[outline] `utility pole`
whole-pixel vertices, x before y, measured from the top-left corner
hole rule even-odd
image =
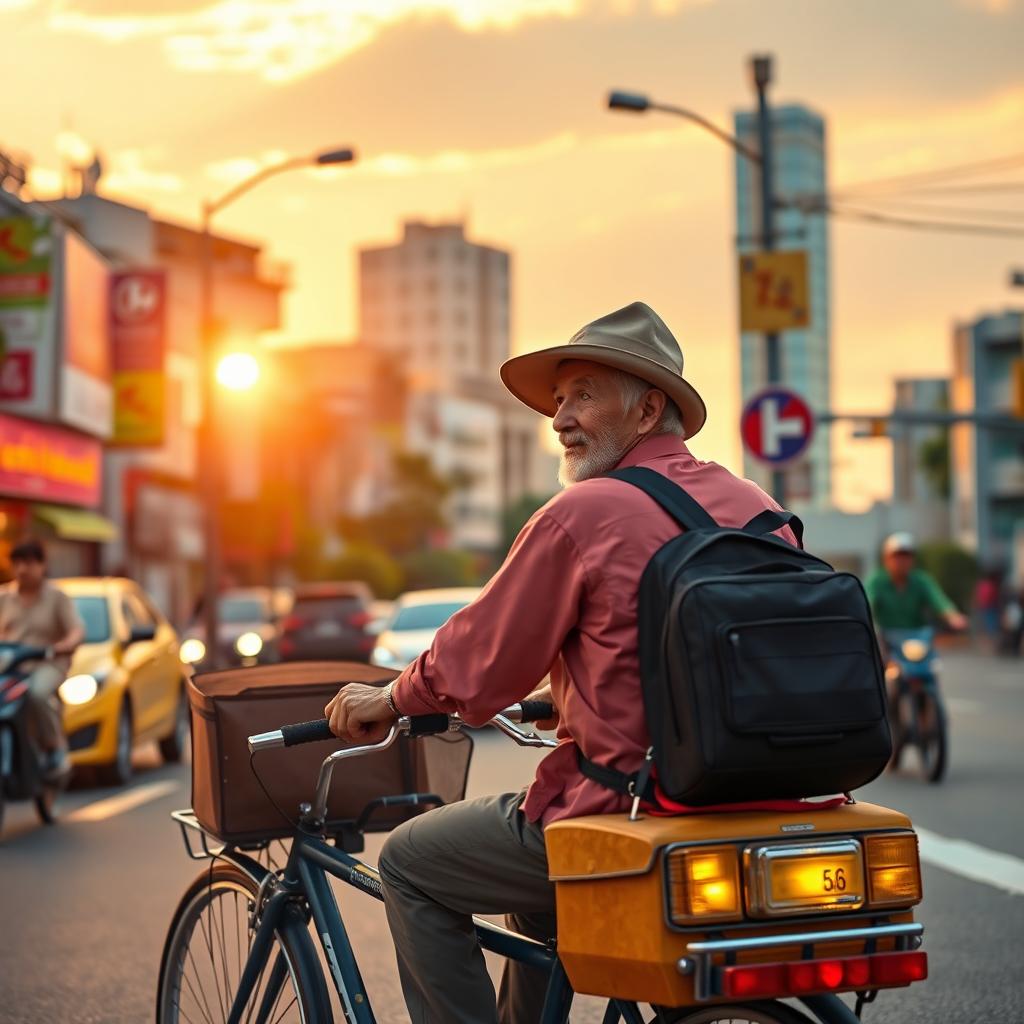
[[[770,55],[755,55],[750,62],[750,69],[758,100],[758,143],[760,155],[760,249],[771,252],[775,247],[773,171],[773,136],[766,90],[772,78],[772,59]],[[778,333],[771,332],[765,335],[765,345],[767,380],[768,385],[783,384],[781,344]],[[783,506],[786,502],[786,479],[784,470],[774,469],[772,473],[771,489],[774,497]]]

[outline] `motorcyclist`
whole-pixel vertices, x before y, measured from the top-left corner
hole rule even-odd
[[[934,578],[923,570],[916,568],[916,546],[913,536],[906,532],[895,532],[885,540],[882,550],[882,565],[876,569],[866,581],[866,589],[877,628],[883,633],[888,630],[911,630],[924,628],[938,618],[956,632],[967,628],[968,620],[956,607]]]
[[[68,768],[67,745],[59,709],[55,704],[55,696],[70,667],[70,655],[84,638],[84,626],[69,597],[46,580],[46,551],[39,540],[28,539],[16,545],[11,551],[10,558],[14,580],[0,588],[0,642],[14,643],[45,648],[48,657],[33,664],[28,678],[31,727],[43,758],[42,768],[44,777],[51,781],[59,778]]]

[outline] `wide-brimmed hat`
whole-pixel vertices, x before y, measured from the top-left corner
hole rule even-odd
[[[645,303],[637,301],[590,323],[578,331],[567,344],[540,350],[509,359],[500,367],[500,376],[507,389],[518,399],[531,408],[552,418],[556,411],[553,390],[558,365],[565,360],[587,360],[631,373],[664,392],[680,408],[686,437],[692,437],[700,430],[706,420],[706,407],[698,392],[683,377],[683,357],[679,344],[661,318]]]

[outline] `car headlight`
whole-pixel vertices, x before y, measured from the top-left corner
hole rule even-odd
[[[387,667],[401,667],[400,659],[388,648],[383,646],[376,646],[371,653],[371,661],[375,664]]]
[[[97,679],[92,674],[78,674],[67,678],[59,687],[58,692],[61,701],[67,705],[80,705],[88,703],[96,696],[99,686]]]
[[[197,638],[188,638],[180,645],[179,656],[180,660],[185,664],[194,664],[204,660],[206,653],[206,647],[203,641]]]
[[[921,640],[916,638],[911,638],[904,641],[901,646],[901,650],[903,655],[908,661],[917,662],[924,660],[928,654],[929,648],[928,644]]]
[[[237,653],[242,657],[247,658],[256,657],[261,651],[264,645],[262,637],[256,632],[249,631],[242,634],[235,640],[234,646]]]

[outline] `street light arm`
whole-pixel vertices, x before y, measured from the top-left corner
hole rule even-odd
[[[748,146],[701,115],[693,111],[678,106],[651,102],[650,109],[673,114],[684,118],[698,125],[729,145],[737,152],[751,162],[759,166],[762,162],[760,152]]]
[[[212,216],[267,179],[280,173],[315,163],[315,158],[304,156],[289,159],[263,168],[233,187],[217,199],[204,202],[203,207],[204,219],[208,220]]]

